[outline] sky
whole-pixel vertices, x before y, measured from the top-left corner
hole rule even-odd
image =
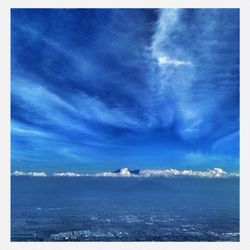
[[[110,171],[123,167],[134,169],[182,169],[203,170],[218,167],[230,172],[239,172],[239,9],[11,9],[11,170],[56,172],[67,171],[86,173]]]

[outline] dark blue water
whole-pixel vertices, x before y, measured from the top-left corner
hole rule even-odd
[[[177,178],[119,178],[97,177],[12,177],[11,188],[11,241],[239,241],[239,178],[193,178],[189,177]]]

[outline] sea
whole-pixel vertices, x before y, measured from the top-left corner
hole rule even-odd
[[[151,242],[212,242],[223,241],[238,242],[240,238],[239,225],[239,177],[217,178],[177,177],[140,177],[136,178],[128,177],[44,177],[19,176],[11,176],[11,241],[47,242],[56,241],[121,242],[136,242],[140,241]]]

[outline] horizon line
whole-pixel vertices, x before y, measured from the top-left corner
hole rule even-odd
[[[80,173],[67,171],[63,172],[56,172],[51,174],[47,174],[47,173],[43,171],[39,172],[32,172],[34,171],[26,172],[17,170],[12,173],[11,172],[11,176],[19,176],[42,177],[171,177],[177,176],[200,177],[239,177],[239,172],[232,172],[230,173],[225,171],[221,168],[216,168],[208,169],[204,171],[190,170],[192,169],[186,170],[178,170],[173,168],[169,169],[160,169],[162,170],[152,169],[140,170],[138,169],[134,170],[130,170],[127,168],[121,168],[117,170],[110,172],[111,171],[105,172],[101,172],[92,174],[86,173]]]

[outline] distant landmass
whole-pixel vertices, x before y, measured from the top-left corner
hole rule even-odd
[[[130,170],[127,168],[122,168],[118,169],[112,172],[113,173],[117,173],[121,175],[126,175],[129,174],[127,175],[135,174],[133,175],[138,175],[140,174],[140,170],[138,169],[134,170]]]

